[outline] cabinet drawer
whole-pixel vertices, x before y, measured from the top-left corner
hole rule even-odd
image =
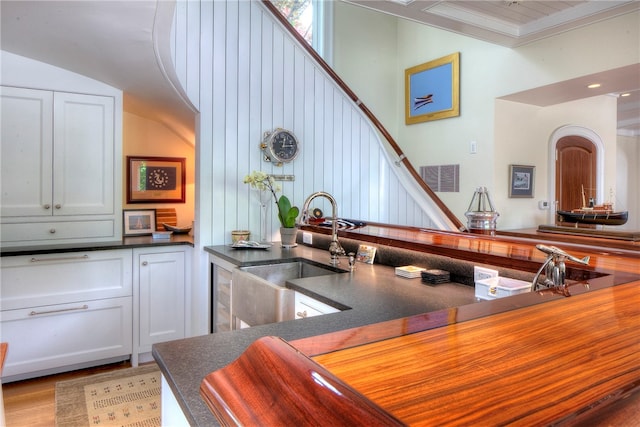
[[[319,316],[321,315],[339,312],[340,310],[336,308],[305,295],[297,292],[295,294],[295,318],[298,319],[309,317]]]
[[[93,221],[72,221],[25,223],[6,223],[0,224],[0,231],[3,243],[8,243],[17,242],[23,244],[27,244],[46,240],[59,241],[64,240],[79,239],[86,240],[90,239],[111,238],[115,237],[114,220],[95,220]]]
[[[10,257],[2,257],[1,280],[1,309],[7,310],[73,302],[127,296],[132,296],[132,253],[130,249],[78,252]]]
[[[132,346],[132,297],[101,300],[14,310],[2,311],[2,340],[10,344],[3,372],[3,377],[47,370],[69,365],[94,361],[131,354]]]

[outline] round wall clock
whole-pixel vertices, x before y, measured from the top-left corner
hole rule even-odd
[[[265,132],[264,138],[261,147],[265,154],[265,160],[279,163],[280,164],[292,161],[297,157],[300,151],[300,144],[293,132],[281,128],[277,128],[271,132]]]

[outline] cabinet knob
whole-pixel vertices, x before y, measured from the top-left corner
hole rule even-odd
[[[143,261],[142,264],[144,266],[148,265],[148,262],[147,261]]]
[[[52,234],[55,234],[56,233],[56,229],[53,228],[48,231]]]
[[[302,312],[298,312],[296,313],[297,315],[298,316],[302,318],[306,318],[307,317],[307,313],[306,310]]]
[[[42,207],[44,207],[44,209],[50,209],[51,206],[48,204],[46,204]]]
[[[55,207],[57,209],[61,209],[61,204],[56,204]]]

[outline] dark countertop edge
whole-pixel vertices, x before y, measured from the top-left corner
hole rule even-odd
[[[82,251],[89,251],[110,250],[147,247],[185,245],[194,246],[193,237],[188,235],[172,235],[170,239],[154,239],[150,236],[125,237],[121,240],[105,242],[67,244],[36,245],[32,246],[0,247],[0,257],[11,256],[32,255],[58,253],[64,253]]]
[[[214,246],[207,246],[203,247],[204,251],[208,253],[240,267],[252,265],[267,264],[276,260],[279,262],[294,261],[303,258],[298,251],[281,249],[275,245],[273,248],[275,250],[267,249],[237,249],[233,248],[229,245],[216,245]],[[302,248],[307,246],[298,246]]]
[[[340,239],[346,249],[356,250],[359,243],[372,244],[378,247],[375,264],[398,266],[398,258],[408,253],[433,255],[500,269],[526,271],[534,274],[546,260],[546,255],[535,248],[537,241],[528,237],[515,241],[479,234],[465,234],[457,233],[454,238],[471,238],[473,242],[478,239],[490,239],[506,245],[512,244],[530,246],[528,255],[520,256],[513,253],[508,255],[486,251],[479,252],[475,249],[462,248],[435,241],[413,240],[406,240],[393,236],[386,236],[382,239],[376,238],[368,239],[369,235],[356,233],[361,229],[347,231],[341,230],[340,234],[345,236]],[[242,250],[232,249],[230,245],[204,246],[205,251],[240,267],[269,262],[271,250],[262,250],[248,249]],[[596,266],[579,266],[571,262],[567,267],[568,278],[573,271],[577,273],[590,271],[611,276],[617,285],[640,279],[638,274]],[[314,244],[310,246],[300,243],[300,232],[298,238],[298,248],[312,248],[320,249],[327,248],[330,240],[330,230],[316,226],[304,226],[300,228],[314,233]],[[591,245],[589,253],[600,256],[612,255],[624,258],[637,258],[640,253],[610,253],[604,248]],[[417,231],[419,236],[452,236],[449,232],[422,229]],[[280,254],[282,260],[293,260],[304,257],[293,251],[289,254],[283,249]],[[344,262],[338,268],[347,268]],[[279,247],[274,249],[275,253],[280,251]],[[255,254],[258,256],[249,256],[244,254]],[[518,263],[517,269],[513,263]],[[389,255],[389,248],[393,254]]]

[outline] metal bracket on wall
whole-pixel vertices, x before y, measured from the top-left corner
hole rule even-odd
[[[276,181],[295,181],[295,175],[269,175]]]

